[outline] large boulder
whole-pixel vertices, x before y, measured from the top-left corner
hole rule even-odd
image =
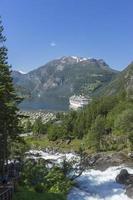
[[[93,165],[94,168],[102,171],[106,170],[108,167],[113,166],[119,166],[125,163],[130,163],[130,160],[125,153],[121,152],[117,152],[108,154],[109,153],[103,152],[99,152],[101,153],[90,154],[92,155],[88,156],[88,166]]]
[[[119,173],[116,178],[116,182],[120,184],[125,184],[126,185],[128,181],[130,175],[129,174],[127,170],[125,169],[123,169],[120,171],[120,175]]]
[[[116,178],[116,182],[120,184],[124,184],[126,187],[125,186],[127,196],[132,199],[133,197],[133,174],[129,174],[127,170],[126,169],[122,169],[120,172],[120,174],[118,174]]]
[[[126,185],[133,184],[133,174],[129,174],[127,170],[125,169],[123,169],[121,170],[119,175],[117,175],[116,180],[116,182],[122,184]]]

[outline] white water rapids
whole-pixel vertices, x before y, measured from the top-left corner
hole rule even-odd
[[[94,170],[93,169],[85,171],[78,179],[77,177],[77,187],[74,187],[70,192],[68,195],[68,200],[131,200],[125,195],[125,191],[123,186],[119,184],[118,185],[115,181],[116,176],[119,174],[120,170],[124,168],[124,167],[120,166],[122,167],[110,167],[104,171]],[[133,173],[133,169],[127,168],[128,172]]]
[[[120,185],[121,184],[116,183],[115,179],[118,174],[119,174],[121,169],[123,169],[123,168],[128,170],[128,172],[133,174],[133,169],[127,167],[121,166],[117,167],[110,167],[104,171],[96,170],[93,169],[87,170],[78,178],[76,180],[76,186],[72,188],[67,197],[67,200],[130,200],[132,199],[128,198],[125,192],[124,186]],[[56,153],[52,153],[40,151],[33,151],[33,150],[29,153],[35,154],[39,153],[41,157],[47,160],[52,160],[58,163],[59,163],[66,157],[67,160],[70,160],[77,155],[70,153],[66,154]],[[33,156],[34,158],[37,156]]]

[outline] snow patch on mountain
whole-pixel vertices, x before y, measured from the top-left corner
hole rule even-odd
[[[18,72],[22,74],[28,74],[26,72],[19,70]]]

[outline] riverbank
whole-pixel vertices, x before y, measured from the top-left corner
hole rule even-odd
[[[117,151],[97,152],[99,153],[88,151],[84,151],[87,157],[87,162],[88,168],[82,173],[80,177],[76,179],[76,185],[70,191],[67,197],[67,200],[85,200],[83,199],[90,200],[131,200],[126,194],[126,190],[124,186],[116,183],[115,177],[119,174],[121,169],[128,169],[129,172],[133,173],[133,157],[131,153],[129,153],[128,149],[126,149],[122,151]],[[46,136],[39,137],[35,137],[31,136],[25,138],[28,143],[32,149],[36,149],[44,151],[47,150],[47,154],[51,153],[53,158],[55,155],[55,160],[58,160],[58,157],[63,156],[62,154],[65,153],[68,158],[67,153],[79,153],[82,147],[83,151],[84,146],[81,142],[81,140],[73,139],[75,140],[67,141],[60,140],[54,141],[49,141]],[[47,158],[46,154],[44,157]]]
[[[99,153],[91,155],[91,157],[88,157],[88,165],[87,167],[80,176],[75,181],[75,185],[69,192],[67,196],[67,200],[76,200],[74,199],[81,200],[119,200],[130,200],[130,198],[125,194],[126,190],[126,188],[122,185],[117,183],[116,180],[117,175],[119,174],[122,169],[126,169],[130,172],[128,173],[133,173],[133,161],[123,152],[105,153],[101,152],[103,153]],[[29,155],[31,155],[31,158],[37,159],[42,158],[45,160],[49,160],[52,162],[60,163],[64,157],[68,159],[70,158],[71,159],[76,156],[76,154],[68,153],[65,154],[57,152],[51,151],[47,148],[47,152],[43,151],[32,150]],[[37,198],[40,200],[42,199]],[[57,199],[60,200],[60,198]]]
[[[30,147],[30,149],[36,149],[40,150],[41,149],[43,150],[47,148],[52,149],[56,150],[54,151],[63,152],[79,152],[80,149],[82,145],[82,143],[80,139],[75,139],[70,142],[69,140],[64,141],[64,140],[49,141],[49,140],[46,135],[42,136],[29,136],[24,138],[26,142]]]
[[[58,141],[49,141],[47,137],[48,136],[33,137],[35,136],[30,136],[25,138],[26,143],[29,145],[30,149],[33,149],[45,151],[45,149],[50,150],[48,151],[54,150],[54,152],[67,153],[80,153],[82,149],[82,151],[88,156],[88,165],[93,164],[93,166],[96,169],[104,170],[111,166],[118,166],[122,164],[124,164],[133,167],[133,157],[128,155],[130,155],[130,154],[127,149],[126,149],[122,151],[112,151],[100,152],[96,153],[84,148],[84,145],[80,139],[75,139],[70,142],[71,141],[56,140]]]

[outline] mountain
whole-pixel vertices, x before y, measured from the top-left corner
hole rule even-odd
[[[80,94],[82,93],[87,95],[92,96],[96,95],[105,85],[107,85],[118,72],[110,68],[103,59],[86,58],[74,56],[69,56],[67,57],[65,56],[58,59],[53,60],[42,66],[26,74],[23,74],[19,72],[13,72],[12,74],[15,86],[20,94],[24,95],[28,101],[37,102],[41,102],[59,104],[63,102],[67,103],[69,97],[74,94]]]
[[[133,62],[126,67],[128,68],[126,68],[115,77],[102,91],[103,94],[106,95],[114,95],[125,92],[126,96],[130,98],[133,98]]]

